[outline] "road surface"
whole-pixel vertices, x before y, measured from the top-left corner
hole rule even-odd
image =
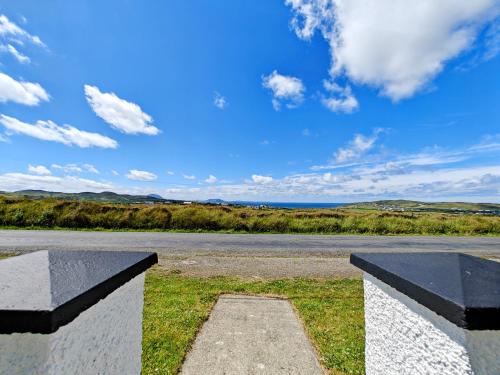
[[[132,251],[156,251],[160,257],[160,265],[167,270],[176,270],[186,275],[199,276],[227,275],[254,278],[313,277],[343,277],[359,275],[359,271],[349,265],[348,255],[353,252],[416,252],[441,251],[462,252],[474,255],[500,258],[500,237],[456,237],[434,236],[363,236],[260,234],[256,235],[244,234],[173,233],[159,232],[92,232],[70,231],[6,230],[0,230],[0,252],[29,252],[39,250],[109,250]]]
[[[361,236],[262,234],[226,234],[147,232],[96,232],[29,230],[0,230],[0,251],[15,251],[24,252],[48,249],[55,250],[111,250],[134,251],[157,251],[160,255],[171,256],[201,255],[276,256],[335,256],[346,256],[352,252],[446,251],[463,252],[479,255],[500,256],[500,237],[456,237],[434,236]]]

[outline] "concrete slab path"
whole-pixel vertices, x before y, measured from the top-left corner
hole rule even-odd
[[[232,375],[261,374],[272,375],[277,374],[322,375],[323,371],[320,366],[313,348],[306,335],[302,326],[288,301],[274,298],[234,295],[224,295],[219,298],[208,320],[202,328],[191,351],[188,355],[181,371],[181,375]]]

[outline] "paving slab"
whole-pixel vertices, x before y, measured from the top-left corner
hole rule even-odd
[[[311,344],[289,301],[275,298],[237,295],[224,295],[219,298],[209,318],[202,328],[181,370],[181,375],[218,375],[222,374],[229,375],[261,374],[272,375],[276,374],[319,375],[324,374]]]

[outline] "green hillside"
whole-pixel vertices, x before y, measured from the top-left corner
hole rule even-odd
[[[355,203],[343,207],[346,208],[368,210],[397,211],[424,212],[463,213],[473,213],[491,215],[500,215],[500,204],[490,203],[449,202],[425,202],[405,200],[379,200],[381,201]]]
[[[17,197],[33,199],[37,199],[52,198],[65,200],[88,201],[129,204],[136,203],[179,203],[179,201],[175,200],[164,199],[155,194],[147,195],[137,195],[119,194],[112,192],[103,192],[97,193],[91,192],[71,193],[53,192],[41,190],[23,190],[10,193],[0,192],[3,196]]]

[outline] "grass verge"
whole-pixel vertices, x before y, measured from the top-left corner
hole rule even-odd
[[[164,274],[158,271],[148,272],[146,279],[143,332],[143,355],[142,374],[176,374],[181,367],[183,359],[194,341],[196,334],[208,316],[219,295],[226,293],[237,293],[282,296],[289,299],[299,314],[310,337],[320,356],[320,360],[325,368],[332,374],[364,374],[364,337],[363,288],[361,279],[314,280],[310,279],[292,279],[268,281],[250,281],[226,277],[202,278],[185,277],[177,274]]]
[[[459,215],[454,214],[376,211],[372,210],[337,209],[257,209],[246,207],[237,207],[215,206],[195,204],[191,205],[165,204],[152,205],[138,204],[121,204],[69,201],[50,199],[39,200],[4,197],[0,195],[0,227],[35,228],[99,229],[114,230],[152,230],[257,233],[363,234],[392,235],[500,235],[500,216],[474,215],[467,214]]]

